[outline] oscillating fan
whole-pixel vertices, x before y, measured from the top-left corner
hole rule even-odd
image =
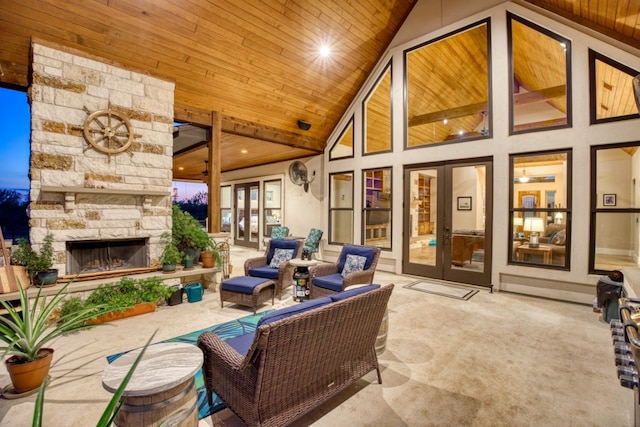
[[[305,192],[308,192],[309,184],[314,180],[315,176],[315,170],[312,174],[311,180],[310,178],[309,180],[307,168],[305,164],[299,161],[294,161],[289,168],[289,176],[292,182],[297,185],[302,185]]]

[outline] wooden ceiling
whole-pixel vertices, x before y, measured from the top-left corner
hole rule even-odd
[[[211,111],[222,116],[221,165],[212,165],[225,171],[309,156],[323,151],[328,137],[417,0],[362,0],[357,2],[341,0],[67,0],[3,0],[0,4],[0,85],[26,88],[28,83],[30,41],[33,37],[75,48],[123,66],[175,81],[175,119],[207,126],[211,124]],[[544,9],[640,49],[640,0],[527,0],[519,3]],[[202,146],[198,149],[181,149],[174,162],[174,178],[201,180],[208,149]],[[332,49],[329,58],[322,58],[318,52],[323,43]],[[299,130],[296,122],[301,119],[312,124],[308,131]],[[197,137],[191,142],[196,145],[201,140]]]

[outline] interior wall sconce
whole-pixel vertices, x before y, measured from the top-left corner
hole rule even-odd
[[[301,119],[300,118],[297,122],[297,125],[299,129],[304,130],[306,131],[310,129],[311,125],[311,123]]]

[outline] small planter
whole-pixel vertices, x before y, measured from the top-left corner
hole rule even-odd
[[[11,382],[16,393],[23,393],[38,388],[48,375],[54,350],[49,348],[42,348],[39,353],[42,357],[31,362],[23,363],[14,363],[20,359],[16,356],[10,357],[5,363],[11,379]]]
[[[215,264],[215,258],[213,253],[211,252],[201,252],[200,256],[202,261],[202,264],[203,268],[213,268]]]
[[[163,266],[163,273],[172,273],[176,271],[176,264],[174,263],[164,263]]]
[[[170,298],[167,299],[167,305],[172,306],[180,304],[183,302],[184,289],[181,287],[176,287],[176,289],[173,293]]]
[[[58,278],[58,269],[49,269],[48,271],[38,272],[35,277],[34,286],[43,287],[55,285]]]
[[[185,258],[183,261],[183,265],[185,270],[190,270],[194,268],[194,258]]]
[[[148,302],[137,304],[122,311],[116,311],[99,316],[94,319],[89,320],[87,323],[92,324],[106,323],[108,322],[138,315],[154,312],[156,308],[156,303],[154,302],[150,303]]]

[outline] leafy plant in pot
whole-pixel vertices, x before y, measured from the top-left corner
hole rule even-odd
[[[174,241],[169,233],[163,233],[162,237],[165,242],[164,248],[159,261],[163,263],[163,272],[172,272],[176,270],[176,264],[182,260],[183,255],[174,242]]]
[[[204,268],[211,268],[222,264],[222,259],[220,253],[217,249],[215,240],[209,238],[208,241],[209,242],[201,254],[202,263]]]
[[[182,252],[190,254],[194,256],[194,262],[197,262],[201,251],[206,249],[209,244],[209,235],[200,223],[189,213],[181,210],[178,204],[173,204],[172,209],[172,232],[173,240],[178,249]]]
[[[52,269],[54,256],[53,251],[53,236],[49,234],[45,236],[39,252],[35,251],[29,243],[27,239],[21,238],[17,240],[18,248],[12,252],[12,257],[17,264],[25,266],[30,279],[32,283],[37,286],[46,286],[54,284],[57,280],[58,276],[58,269]]]
[[[9,355],[5,363],[10,376],[15,393],[24,393],[39,387],[48,374],[54,350],[45,346],[51,341],[66,333],[93,327],[85,322],[101,313],[109,311],[110,307],[106,305],[98,305],[65,315],[61,313],[56,322],[50,321],[65,298],[67,288],[73,282],[68,282],[49,299],[39,290],[31,302],[26,291],[19,286],[20,306],[14,306],[0,299],[0,304],[8,313],[0,317],[0,351],[3,357]]]

